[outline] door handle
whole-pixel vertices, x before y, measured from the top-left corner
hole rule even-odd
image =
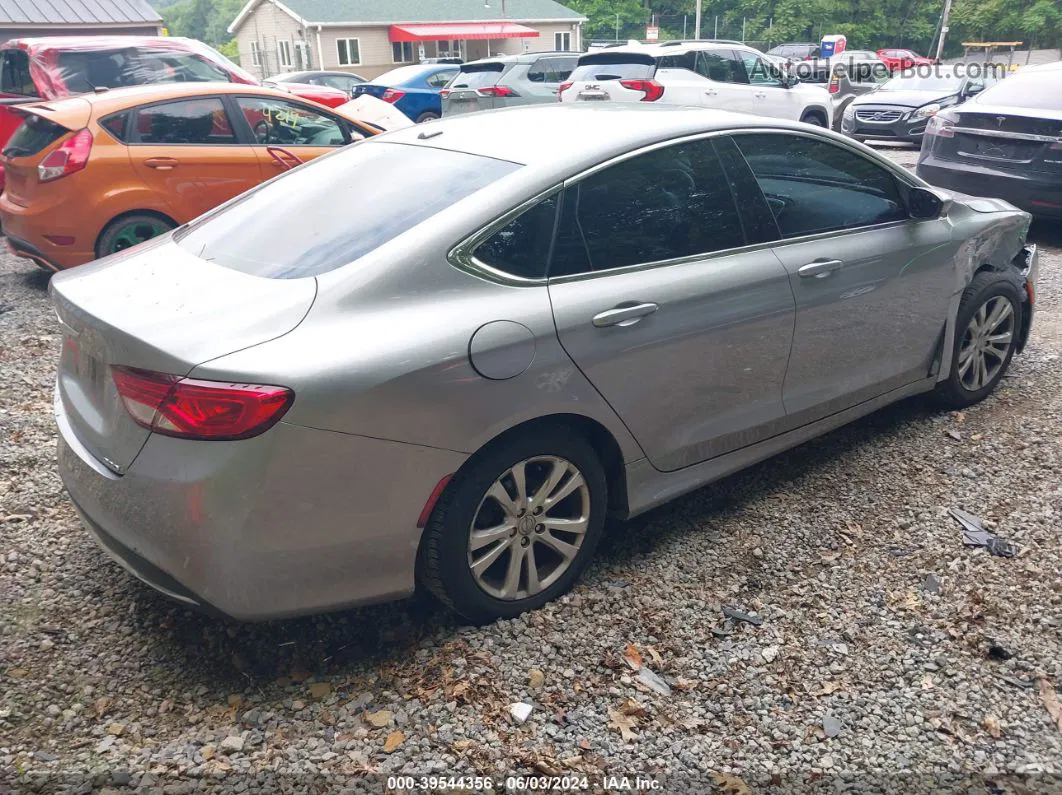
[[[144,165],[151,168],[159,170],[171,170],[180,163],[177,159],[165,157],[161,157],[157,158],[149,158],[144,161]]]
[[[709,89],[704,92],[707,96],[716,96],[718,92],[714,89]]]
[[[805,278],[809,277],[824,278],[843,267],[843,261],[837,260],[818,259],[803,266],[798,269],[798,275]]]
[[[633,325],[645,317],[658,310],[658,303],[645,303],[622,305],[595,315],[592,320],[594,327],[601,328],[616,326],[625,327]]]
[[[756,92],[755,92],[754,96],[759,99],[763,99],[767,96],[765,92],[760,91]]]

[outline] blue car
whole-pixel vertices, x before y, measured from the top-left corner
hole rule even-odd
[[[458,64],[420,64],[396,68],[371,81],[355,86],[351,95],[355,98],[366,93],[393,104],[413,121],[418,123],[440,118],[442,114],[440,91],[461,70]]]

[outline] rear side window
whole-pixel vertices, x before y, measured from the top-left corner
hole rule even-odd
[[[123,142],[127,141],[127,129],[130,112],[122,112],[108,117],[100,121],[100,126],[106,130],[117,140]]]
[[[520,167],[514,163],[441,149],[368,141],[321,158],[246,193],[217,212],[207,214],[176,236],[180,246],[197,257],[249,274],[267,278],[288,279],[316,276],[351,263]]]
[[[202,145],[233,144],[237,142],[227,115],[219,98],[203,98],[172,102],[141,108],[137,112],[136,128],[140,144],[197,144]]]
[[[572,82],[632,79],[648,79],[654,76],[657,64],[651,56],[624,53],[612,54],[601,53],[581,58],[579,64],[572,72],[569,78]]]
[[[18,49],[3,50],[0,56],[0,93],[31,97],[39,95],[31,77],[29,59],[27,53]]]
[[[60,52],[58,56],[58,69],[61,78],[70,93],[88,93],[96,89],[149,84],[179,82],[229,81],[229,76],[224,70],[192,53],[162,51],[146,48],[138,50],[128,49],[105,51],[74,51]]]
[[[463,66],[450,84],[450,88],[464,88],[475,89],[494,86],[505,70],[505,65],[498,63],[467,65]]]
[[[3,155],[11,157],[20,157],[36,154],[70,131],[39,116],[33,115],[27,118],[16,130],[8,141],[3,150]]]
[[[474,256],[483,263],[495,269],[521,278],[536,279],[545,277],[550,245],[553,233],[558,199],[556,195],[540,202],[509,223],[476,248]]]
[[[549,276],[559,276],[664,261],[743,246],[745,238],[735,201],[711,141],[702,140],[659,149],[625,160],[593,175],[566,189]]]
[[[743,154],[771,208],[783,237],[795,237],[840,229],[855,228],[902,220],[907,216],[896,180],[888,170],[863,156],[829,142],[790,134],[735,135],[733,139]]]

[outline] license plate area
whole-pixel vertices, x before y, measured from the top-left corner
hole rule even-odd
[[[606,91],[598,89],[585,89],[577,94],[576,101],[606,101],[610,100],[610,95]]]
[[[1021,163],[1030,162],[1035,157],[1035,153],[1042,145],[1024,142],[1009,142],[988,138],[973,138],[962,143],[960,154],[980,159]]]

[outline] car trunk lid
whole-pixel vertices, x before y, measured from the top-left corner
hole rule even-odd
[[[961,111],[957,113],[953,137],[939,139],[936,155],[944,158],[983,164],[998,168],[1030,169],[1055,174],[1062,173],[1062,119],[1045,118],[1018,112],[1007,112],[1001,109],[1000,112]]]
[[[571,74],[561,95],[561,100],[567,102],[609,101],[640,102],[645,98],[645,92],[625,87],[621,81],[639,81],[650,80],[655,76],[657,65],[654,56],[637,52],[610,52],[606,51],[582,56]]]
[[[183,376],[203,362],[282,336],[297,326],[307,314],[317,292],[315,279],[281,281],[256,277],[203,260],[173,244],[168,235],[92,265],[54,276],[49,289],[63,336],[57,383],[58,398],[73,430],[83,445],[113,472],[123,474],[136,457],[151,432],[135,423],[120,397],[110,367],[117,365]]]
[[[29,104],[14,106],[13,110],[24,119],[0,152],[0,162],[4,166],[4,190],[9,200],[21,206],[29,206],[38,183],[36,171],[39,162],[71,133],[87,126],[91,115],[91,105],[83,99],[74,98],[55,102]]]
[[[483,62],[462,65],[461,70],[444,91],[443,96],[443,116],[494,109],[502,106],[502,101],[493,92],[502,76],[508,71],[507,65],[501,62]]]

